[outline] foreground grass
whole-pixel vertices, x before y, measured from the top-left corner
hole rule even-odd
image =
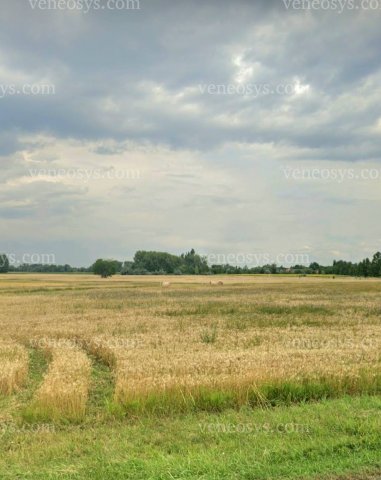
[[[220,414],[199,413],[168,417],[147,417],[110,422],[101,422],[83,426],[47,426],[29,425],[19,429],[2,427],[0,449],[0,478],[10,479],[93,480],[116,479],[260,479],[333,478],[340,475],[358,475],[365,480],[367,473],[381,473],[381,397],[347,397],[337,400],[327,400],[319,403],[259,410],[243,409],[236,411],[230,410]]]

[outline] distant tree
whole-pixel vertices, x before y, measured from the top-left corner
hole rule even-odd
[[[312,262],[309,267],[310,271],[311,269],[313,273],[319,273],[320,271],[320,265],[316,262]]]
[[[6,254],[0,254],[0,273],[8,273],[9,269],[9,262],[8,258]]]
[[[125,261],[122,266],[121,273],[123,275],[135,274],[134,273],[134,262],[130,261]]]
[[[140,272],[144,271],[148,273],[160,273],[171,274],[180,267],[181,261],[179,257],[165,252],[147,251],[136,251],[134,258],[134,269]]]
[[[365,260],[361,261],[358,265],[358,274],[361,276],[367,277],[371,275],[371,263],[368,257]]]
[[[206,258],[196,253],[193,247],[191,250],[178,256],[164,252],[146,251],[137,251],[133,261],[126,261],[122,266],[118,261],[118,266],[117,270],[127,275],[166,274],[174,274],[178,275],[185,274],[195,275],[216,274],[278,274],[276,273],[305,275],[316,273],[320,274],[381,277],[381,251],[374,254],[372,260],[366,259],[358,263],[354,263],[342,260],[334,260],[332,265],[328,266],[319,265],[317,262],[312,262],[309,266],[295,264],[297,265],[287,267],[270,264],[248,268],[247,266],[242,267],[225,264],[214,264],[209,266]]]
[[[196,254],[195,250],[192,247],[191,251],[181,255],[181,259],[182,263],[181,269],[184,274],[204,274],[209,272],[209,267],[206,258]]]
[[[210,269],[213,274],[221,274],[226,273],[227,266],[225,265],[216,264],[212,265]]]
[[[116,273],[117,273],[118,267],[118,263],[121,263],[114,260],[109,260],[99,259],[92,265],[92,270],[94,274],[99,275],[103,278],[105,278],[110,277]]]
[[[381,275],[381,252],[376,252],[378,253],[375,253],[372,260],[370,270],[371,268],[371,275],[375,277],[380,277]]]
[[[271,274],[276,274],[277,272],[277,265],[275,264],[271,264],[270,266],[270,270]]]

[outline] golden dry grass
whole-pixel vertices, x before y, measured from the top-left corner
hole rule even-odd
[[[22,346],[12,342],[5,343],[0,343],[0,392],[5,395],[10,395],[22,386],[27,378],[28,370],[28,354],[26,349]]]
[[[97,339],[96,346],[92,351],[114,368],[116,373],[116,382],[115,395],[118,400],[126,401],[162,391],[181,388],[185,391],[196,387],[206,387],[212,390],[227,387],[236,389],[250,385],[259,385],[272,382],[312,380],[324,377],[341,379],[350,377],[355,379],[366,371],[372,376],[379,372],[380,333],[381,328],[372,326],[359,331],[355,329],[347,332],[332,328],[327,332],[317,328],[300,328],[296,330],[275,328],[265,332],[255,328],[249,332],[220,332],[214,344],[205,344],[200,338],[200,333],[197,329],[184,335],[180,332],[163,331],[156,337],[145,334],[147,343],[139,342],[130,348],[126,342],[127,347],[109,345],[109,341]]]
[[[118,401],[126,402],[156,393],[178,390],[191,392],[201,388],[243,391],[269,383],[314,381],[327,377],[340,384],[341,378],[354,384],[366,376],[368,386],[380,376],[381,326],[381,281],[340,278],[273,276],[226,276],[213,279],[224,283],[217,289],[209,283],[210,277],[115,277],[106,280],[86,275],[8,275],[0,278],[0,327],[5,337],[35,345],[44,345],[46,338],[58,339],[61,347],[68,340],[96,355],[113,368],[115,375],[115,396]],[[46,381],[49,388],[43,387],[45,403],[60,404],[53,397],[64,398],[65,385],[71,384],[64,369],[70,370],[74,351],[83,359],[82,354],[69,346],[69,353],[53,360]],[[171,289],[161,289],[163,280],[171,283]],[[83,404],[77,400],[78,410],[83,411]],[[80,390],[86,398],[87,385]],[[10,314],[16,321],[8,322]],[[85,366],[80,375],[89,368]]]
[[[85,414],[90,381],[91,367],[91,362],[85,353],[76,348],[64,347],[59,346],[57,347],[46,347],[47,354],[52,358],[47,372],[41,385],[36,393],[35,400],[35,407],[37,411],[54,418],[64,417],[71,419],[81,419]]]

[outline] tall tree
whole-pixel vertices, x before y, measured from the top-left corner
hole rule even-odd
[[[0,254],[0,273],[8,273],[9,269],[9,260],[6,254]]]
[[[113,275],[117,272],[118,264],[118,262],[114,260],[109,260],[99,259],[92,265],[92,270],[94,274],[99,275],[103,278],[111,277]]]

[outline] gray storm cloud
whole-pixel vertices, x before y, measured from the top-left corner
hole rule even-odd
[[[381,171],[381,89],[380,10],[304,10],[288,8],[285,1],[141,1],[137,10],[55,9],[39,8],[40,3],[24,0],[2,1],[0,24],[0,173],[1,193],[0,218],[4,250],[55,249],[58,261],[86,265],[97,255],[109,255],[124,259],[141,247],[179,252],[194,246],[200,253],[305,250],[320,262],[330,262],[338,252],[344,257],[355,259],[372,254],[381,240],[381,228],[373,221],[380,208],[381,172],[378,178],[364,179],[362,169]],[[354,169],[353,178],[305,181],[284,175],[286,168]],[[97,178],[94,171],[118,171],[121,178]],[[76,170],[94,173],[85,180],[67,172]],[[125,173],[140,170],[138,179]],[[60,169],[67,174],[54,175]]]

